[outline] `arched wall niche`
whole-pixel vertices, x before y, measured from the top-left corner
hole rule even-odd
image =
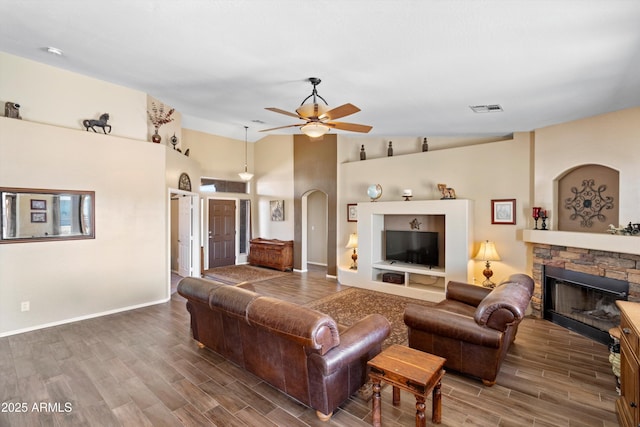
[[[619,224],[620,193],[619,188],[619,171],[615,169],[599,164],[585,164],[573,168],[565,172],[556,179],[557,197],[557,229],[563,231],[571,231],[597,233],[605,232],[612,223],[616,228]]]

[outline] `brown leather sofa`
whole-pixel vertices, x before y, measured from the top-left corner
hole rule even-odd
[[[262,296],[241,286],[233,286],[198,278],[183,278],[178,285],[178,293],[187,299],[187,309],[191,315],[191,327],[194,339],[316,411],[319,418],[325,421],[329,419],[333,411],[361,387],[367,379],[367,362],[381,351],[382,343],[390,333],[390,322],[380,314],[371,314],[349,327],[340,326],[330,316],[308,308],[274,298]]]
[[[514,274],[493,289],[452,281],[447,284],[446,299],[430,307],[412,304],[407,305],[404,315],[404,321],[408,328],[409,347],[446,358],[445,368],[480,378],[486,386],[492,386],[496,381],[497,374],[511,344],[515,338],[518,326],[524,316],[534,290],[534,282],[529,276],[522,274]]]

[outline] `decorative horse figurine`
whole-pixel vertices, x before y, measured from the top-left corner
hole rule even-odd
[[[109,119],[109,113],[105,113],[100,116],[99,120],[86,119],[82,122],[85,127],[87,132],[91,128],[95,132],[97,132],[95,127],[101,127],[104,133],[107,133],[105,128],[109,126],[109,134],[111,131],[111,125],[107,124],[107,122]]]

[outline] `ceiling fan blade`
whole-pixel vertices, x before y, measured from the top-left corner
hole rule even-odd
[[[303,126],[307,123],[301,123],[299,124],[289,125],[272,128],[260,130],[260,132],[264,132],[269,131],[281,129],[293,127]]]
[[[304,118],[295,113],[290,112],[274,107],[268,107],[264,109],[286,115],[297,118]]]
[[[336,129],[350,131],[354,132],[367,133],[372,129],[372,126],[359,124],[340,122],[336,122],[330,121],[332,122],[325,122],[326,125]]]
[[[361,111],[359,108],[352,104],[349,103],[342,105],[332,109],[326,112],[319,117],[319,119],[327,119],[332,120],[347,116]]]

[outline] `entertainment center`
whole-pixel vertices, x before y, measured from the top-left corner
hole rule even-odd
[[[473,224],[471,220],[473,209],[473,201],[462,199],[383,202],[358,202],[358,270],[338,269],[338,279],[342,284],[432,301],[439,301],[444,298],[446,283],[451,280],[467,282],[471,280],[470,263],[473,246]],[[386,236],[395,234],[390,231],[403,231],[404,239],[410,238],[414,243],[402,243],[409,255],[388,254]],[[438,253],[425,255],[424,247],[430,248],[427,252],[437,249]],[[419,230],[412,229],[412,224],[419,223]],[[405,280],[398,280],[397,274],[403,275]],[[422,254],[418,253],[418,248],[422,248]],[[433,243],[433,238],[437,239],[437,243]],[[408,233],[425,233],[420,235]]]

